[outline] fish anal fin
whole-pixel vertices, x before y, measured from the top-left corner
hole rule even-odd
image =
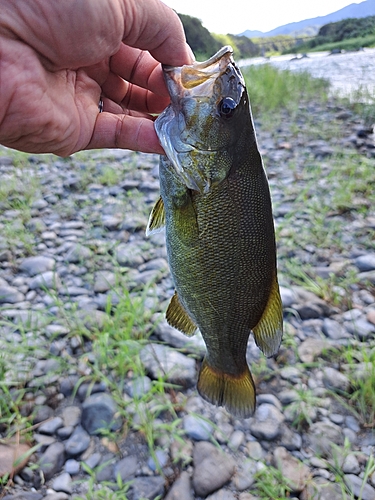
[[[283,318],[282,303],[279,290],[279,286],[275,275],[272,285],[268,301],[261,318],[257,325],[253,329],[254,338],[257,345],[268,358],[276,354],[280,346],[283,333]]]
[[[248,418],[254,413],[256,400],[255,391],[255,387],[250,370],[246,364],[243,372],[239,375],[234,375],[223,372],[211,366],[205,358],[202,365],[199,375],[197,386],[198,391],[201,397],[212,404],[225,407],[229,413],[238,418]]]
[[[146,230],[146,236],[148,236],[160,232],[164,227],[166,222],[165,217],[165,210],[163,201],[160,195],[152,209]]]
[[[177,292],[175,292],[170,302],[166,312],[166,318],[169,325],[177,329],[186,335],[191,336],[195,334],[197,330],[197,326],[194,322],[190,317],[180,302]]]

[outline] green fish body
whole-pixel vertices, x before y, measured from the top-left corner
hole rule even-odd
[[[255,387],[246,359],[247,344],[251,330],[258,346],[266,356],[273,356],[278,350],[282,336],[282,307],[277,280],[275,239],[269,187],[258,148],[247,93],[242,75],[233,60],[231,47],[225,47],[207,61],[179,68],[165,67],[164,71],[172,102],[155,122],[156,131],[167,155],[160,162],[160,197],[151,214],[147,233],[156,231],[165,225],[168,260],[176,291],[166,312],[167,322],[189,336],[199,328],[206,344],[207,354],[202,364],[197,386],[202,397],[212,403],[223,406],[235,416],[249,417],[255,410]]]

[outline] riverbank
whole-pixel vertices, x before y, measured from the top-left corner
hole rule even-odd
[[[278,126],[256,117],[258,140],[270,181],[278,245],[278,261],[286,330],[278,357],[267,360],[250,340],[247,356],[256,380],[258,397],[255,417],[241,421],[201,400],[196,391],[197,372],[205,349],[200,338],[187,338],[166,324],[163,313],[174,291],[167,265],[163,233],[146,240],[145,229],[151,206],[158,196],[158,157],[119,150],[83,152],[65,160],[51,156],[26,155],[1,148],[0,163],[0,233],[0,353],[0,444],[25,442],[25,446],[39,445],[25,468],[13,473],[13,484],[3,479],[3,500],[126,499],[171,499],[249,500],[259,498],[279,498],[344,500],[361,496],[362,500],[375,499],[374,430],[375,232],[375,137],[362,118],[335,101],[300,103],[298,113],[282,112]]]

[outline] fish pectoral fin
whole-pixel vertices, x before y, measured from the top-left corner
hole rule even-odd
[[[245,366],[243,372],[238,375],[234,375],[226,373],[211,366],[208,361],[204,358],[199,375],[197,386],[198,391],[201,397],[212,404],[225,407],[230,413],[236,417],[243,418],[248,418],[254,413],[256,400],[255,391],[255,387],[249,367]]]
[[[275,275],[268,301],[261,318],[257,325],[253,329],[254,338],[257,345],[268,358],[276,354],[279,348],[282,339],[283,331],[283,322],[282,303],[279,290],[279,286]]]
[[[160,195],[154,206],[151,212],[146,230],[146,236],[148,236],[160,232],[165,226],[166,221],[165,216],[165,210],[163,201]]]
[[[177,329],[186,335],[191,336],[195,334],[197,330],[197,326],[194,322],[190,317],[180,302],[177,292],[175,292],[170,302],[166,312],[166,318],[169,325]]]

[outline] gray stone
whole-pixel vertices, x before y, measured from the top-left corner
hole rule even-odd
[[[65,448],[66,454],[70,457],[78,456],[85,451],[88,447],[90,443],[90,436],[82,427],[78,426],[70,437],[65,443]]]
[[[258,470],[257,461],[251,460],[246,460],[237,467],[235,474],[232,479],[233,483],[237,491],[243,491],[250,488],[255,481],[255,475]]]
[[[74,243],[71,247],[67,253],[65,257],[65,260],[70,263],[78,263],[83,262],[83,263],[92,256],[92,251],[88,248],[78,243]]]
[[[72,494],[72,480],[70,474],[66,472],[64,472],[55,478],[53,482],[52,487],[55,491],[60,492],[64,492],[68,494]]]
[[[155,471],[159,469],[163,469],[167,464],[169,460],[169,456],[167,452],[163,450],[159,449],[155,451],[155,460],[154,457],[150,456],[147,462],[148,467],[153,471]]]
[[[102,455],[98,452],[96,452],[91,455],[85,460],[85,464],[91,469],[94,469],[100,462],[102,458]]]
[[[289,308],[298,300],[297,296],[292,289],[281,286],[280,287],[280,294],[282,302],[283,308]]]
[[[263,458],[264,452],[262,448],[262,447],[258,441],[249,441],[246,446],[249,457],[255,460],[260,460]]]
[[[346,474],[359,474],[361,469],[357,458],[355,454],[351,453],[345,457],[345,458],[342,465],[342,471]]]
[[[76,406],[68,406],[63,409],[63,410],[61,414],[62,419],[65,426],[77,426],[80,422],[81,418],[81,414],[82,412],[80,408]]]
[[[169,382],[186,386],[192,386],[196,380],[196,365],[194,360],[171,348],[160,344],[151,343],[146,345],[140,352],[140,358],[147,371],[150,373],[153,378],[165,377]]]
[[[98,293],[101,293],[106,292],[114,287],[116,283],[116,276],[114,272],[110,271],[100,271],[96,273],[95,274],[94,287],[94,291]]]
[[[164,485],[165,482],[163,477],[157,476],[152,477],[136,477],[132,483],[133,500],[143,500],[145,499],[150,500],[154,500],[156,497],[164,495],[165,486]]]
[[[342,428],[330,422],[316,422],[311,425],[308,433],[307,437],[310,447],[314,452],[317,456],[321,456],[326,457],[331,455],[332,449],[332,445],[336,444],[337,445],[342,446],[344,442],[344,438]]]
[[[175,481],[165,497],[165,500],[194,500],[194,497],[192,493],[190,476],[187,471],[183,471],[176,481]]]
[[[127,482],[130,478],[134,477],[136,473],[138,468],[138,464],[137,457],[133,456],[127,456],[116,463],[114,469],[114,475],[116,480],[118,474],[123,482]]]
[[[356,475],[351,474],[344,475],[344,480],[351,493],[353,493],[355,497],[359,497],[363,500],[375,500],[375,489],[369,484],[364,482],[364,480]]]
[[[144,377],[139,377],[132,380],[128,383],[126,389],[128,394],[133,398],[140,398],[150,391],[152,386],[152,382],[150,378],[146,376],[142,376]]]
[[[116,248],[115,255],[117,261],[121,266],[132,267],[137,267],[142,264],[143,264],[144,260],[142,253],[143,253],[141,248],[139,244],[133,243],[129,243],[125,244],[121,244]]]
[[[65,471],[66,472],[71,475],[75,475],[79,474],[81,466],[80,467],[80,462],[74,459],[68,459],[65,463],[64,467]]]
[[[348,377],[337,370],[331,367],[323,367],[323,381],[326,387],[330,389],[338,389],[343,391],[347,391],[350,385],[350,381],[349,381]]]
[[[365,272],[375,270],[375,253],[370,253],[357,257],[354,261],[354,263],[360,272]]]
[[[301,492],[305,487],[310,475],[309,468],[302,462],[297,459],[292,455],[283,447],[279,446],[274,451],[274,461],[275,465],[280,471],[292,490],[296,492]]]
[[[228,446],[231,450],[236,451],[237,451],[244,441],[245,437],[245,433],[240,430],[236,430],[231,434],[230,438],[228,442]]]
[[[220,450],[210,443],[202,441],[195,444],[194,453],[194,462],[193,485],[196,495],[204,497],[220,488],[231,479],[235,471],[235,462],[232,457]]]
[[[329,318],[325,318],[324,317],[322,330],[324,334],[328,337],[333,340],[336,340],[350,337],[350,336],[345,328],[338,322]]]
[[[205,354],[206,350],[205,344],[202,336],[199,332],[193,336],[189,337],[185,335],[181,332],[172,327],[164,320],[156,325],[155,331],[156,335],[162,340],[169,345],[178,349],[182,349],[187,352],[203,356]]]
[[[55,442],[49,446],[39,459],[39,464],[40,468],[43,473],[46,480],[48,480],[57,472],[61,469],[64,463],[65,459],[65,453],[64,444],[59,442]]]
[[[121,426],[121,422],[116,415],[118,408],[113,398],[109,394],[103,393],[96,393],[88,397],[82,405],[82,418],[81,416],[82,425],[90,435],[100,433],[100,430],[111,429],[117,429]]]
[[[369,322],[364,318],[361,317],[352,322],[344,322],[345,327],[348,331],[350,333],[356,336],[361,340],[366,340],[366,339],[375,335],[375,325]]]
[[[302,439],[301,435],[296,432],[295,432],[285,425],[283,425],[282,429],[282,433],[280,442],[281,446],[285,447],[288,451],[293,451],[298,450],[301,448],[302,444]]]
[[[205,441],[209,440],[212,435],[213,431],[213,426],[207,421],[202,418],[198,415],[193,414],[184,416],[183,421],[183,425],[185,433],[188,437],[197,441]]]
[[[44,497],[40,493],[34,492],[27,492],[23,491],[14,494],[6,495],[1,499],[4,500],[40,500]]]
[[[284,415],[274,406],[270,404],[263,404],[257,407],[254,417],[250,419],[249,427],[252,434],[259,439],[273,440],[281,434],[281,426],[284,421]]]
[[[63,426],[63,422],[62,418],[58,417],[55,417],[54,419],[48,420],[40,425],[38,429],[41,434],[53,435],[59,428]]]
[[[40,274],[42,274],[48,271],[52,271],[56,263],[54,259],[50,257],[40,256],[36,256],[30,257],[24,259],[19,266],[20,270],[25,272],[30,276],[34,276]]]
[[[106,481],[112,481],[114,478],[114,469],[115,457],[112,453],[108,453],[102,457],[98,470],[96,474],[96,480],[100,483]]]
[[[0,286],[0,304],[9,303],[9,304],[13,304],[24,301],[25,297],[23,293],[19,292],[17,288],[9,286]]]
[[[236,500],[238,496],[235,496],[233,492],[225,489],[221,489],[205,498],[207,499],[205,500]]]
[[[29,286],[30,290],[41,289],[54,289],[58,290],[61,286],[61,282],[59,276],[54,271],[48,271],[37,275],[30,281]]]

